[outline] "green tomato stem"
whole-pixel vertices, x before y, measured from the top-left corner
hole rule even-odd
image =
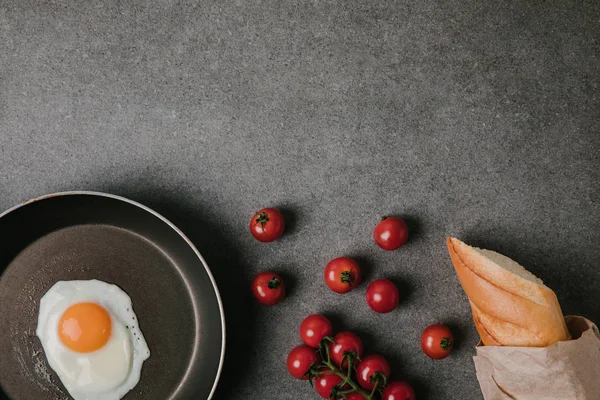
[[[375,384],[371,393],[368,398],[368,399],[372,399],[372,398],[376,392],[377,388],[379,384],[378,380],[376,380]]]
[[[350,386],[353,390],[346,391],[343,393],[348,393],[357,392],[363,395],[368,400],[372,400],[375,392],[369,393],[365,391],[356,384],[350,377],[350,375],[347,375],[342,372],[332,363],[328,356],[328,360],[324,364],[334,373],[344,380],[344,382]],[[329,357],[329,353],[327,350],[327,354]]]
[[[364,390],[353,381],[351,377],[352,369],[352,364],[353,360],[348,360],[348,371],[346,375],[338,369],[331,360],[329,345],[323,342],[322,340],[320,348],[325,348],[326,361],[322,363],[330,369],[321,373],[324,374],[328,374],[333,373],[337,375],[346,383],[353,389],[340,392],[339,394],[346,394],[350,393],[357,392],[361,394],[368,400],[373,400],[377,388],[378,382],[377,382],[371,394]]]
[[[347,376],[350,377],[352,372],[352,361],[351,363],[349,359],[348,364],[348,369]]]
[[[327,358],[326,364],[331,364],[331,359],[330,355],[329,346],[330,345],[326,344],[324,346],[326,354],[326,360]]]

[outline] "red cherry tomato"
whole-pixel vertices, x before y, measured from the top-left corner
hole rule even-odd
[[[332,335],[333,331],[330,321],[322,315],[318,314],[313,314],[304,319],[300,326],[300,336],[303,342],[307,345],[314,348],[318,348],[321,341],[324,337]]]
[[[451,331],[447,326],[440,324],[435,324],[426,328],[423,332],[421,339],[421,345],[422,349],[426,355],[433,359],[442,359],[448,356],[452,350],[454,343],[454,337]]]
[[[346,400],[367,400],[367,398],[361,394],[357,392],[352,392],[354,393],[347,394]]]
[[[369,307],[374,311],[380,313],[388,313],[394,310],[397,306],[399,302],[399,293],[398,289],[394,283],[385,279],[379,279],[372,282],[368,287],[366,293],[366,300]]]
[[[334,292],[341,294],[346,293],[353,289],[360,283],[361,277],[360,268],[356,261],[348,257],[339,257],[329,262],[325,267],[324,278],[327,285]]]
[[[382,394],[382,400],[417,400],[413,389],[408,383],[401,381],[395,381],[387,384],[385,389]]]
[[[289,373],[297,379],[307,380],[309,378],[307,373],[313,365],[317,365],[321,363],[321,360],[317,352],[312,348],[305,346],[298,346],[293,349],[290,352],[287,359],[287,368]]]
[[[280,211],[274,208],[263,208],[256,213],[252,218],[250,222],[250,230],[252,234],[258,241],[265,242],[271,242],[279,238],[283,233],[285,225],[283,216]]]
[[[350,353],[353,359],[360,358],[363,352],[363,345],[361,339],[355,334],[351,332],[340,332],[334,338],[334,343],[330,343],[330,353],[331,359],[335,364],[344,368],[348,368],[348,363],[347,359],[344,359],[346,353]]]
[[[280,302],[285,296],[285,286],[281,277],[273,272],[263,272],[256,275],[251,286],[252,292],[255,298],[263,305],[271,306]]]
[[[331,396],[333,388],[339,385],[343,382],[343,379],[337,375],[333,373],[327,373],[320,376],[314,378],[314,386],[317,392],[322,398],[334,400],[337,397]],[[327,368],[320,371],[323,372],[327,372]]]
[[[356,372],[357,383],[363,388],[367,390],[372,390],[377,382],[379,388],[384,387],[387,380],[390,376],[390,367],[387,361],[382,356],[373,354],[363,358],[361,362],[357,365]]]
[[[408,239],[408,228],[406,222],[402,219],[395,217],[386,217],[374,228],[373,236],[375,241],[379,247],[385,250],[395,250],[401,247]]]

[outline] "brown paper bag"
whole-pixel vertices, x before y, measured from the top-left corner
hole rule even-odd
[[[576,316],[567,316],[566,322],[574,340],[559,342],[545,348],[500,346],[485,346],[478,344],[474,358],[477,376],[485,400],[600,400],[600,335],[595,324],[585,318]]]

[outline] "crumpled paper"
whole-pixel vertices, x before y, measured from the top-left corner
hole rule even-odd
[[[573,340],[559,342],[547,347],[539,348],[534,347],[484,346],[480,343],[476,347],[477,354],[474,358],[477,376],[485,400],[600,400],[600,334],[596,325],[583,317],[569,315],[565,319]]]

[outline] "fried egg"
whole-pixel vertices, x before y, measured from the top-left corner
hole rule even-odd
[[[97,280],[75,280],[73,281],[60,281],[53,285],[41,299],[36,334],[41,342],[50,367],[54,370],[69,393],[76,400],[119,400],[138,384],[143,362],[151,355],[139,326],[130,297],[118,286]]]

